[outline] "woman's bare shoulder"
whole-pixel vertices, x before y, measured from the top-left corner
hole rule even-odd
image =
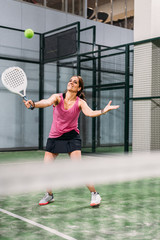
[[[80,98],[78,104],[78,105],[81,110],[82,106],[83,105],[87,102],[85,101],[84,100]]]
[[[61,94],[57,93],[54,94],[53,93],[51,97],[50,97],[52,100],[52,104],[55,106],[59,104],[61,100]]]

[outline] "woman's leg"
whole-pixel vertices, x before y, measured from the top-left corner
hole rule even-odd
[[[81,151],[80,150],[76,150],[74,151],[69,153],[69,155],[72,161],[73,160],[81,160]]]
[[[73,160],[81,160],[81,151],[79,150],[75,150],[77,151],[70,152],[69,155],[72,161]],[[90,192],[96,192],[94,185],[86,185],[88,188]]]
[[[44,162],[47,163],[51,162],[59,155],[57,153],[45,152],[44,158]]]
[[[47,192],[43,198],[39,201],[39,205],[45,205],[49,203],[54,201],[54,199],[53,194],[51,189],[47,189]],[[47,152],[45,152],[44,158],[44,162],[45,164],[50,163],[56,158],[58,154]]]
[[[59,154],[55,153],[45,152],[44,159],[44,163],[50,163],[54,161],[58,155]],[[52,195],[52,190],[51,189],[47,189],[47,192],[50,194],[48,195]]]

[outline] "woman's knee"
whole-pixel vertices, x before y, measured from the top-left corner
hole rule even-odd
[[[79,150],[75,150],[77,151],[70,152],[69,155],[72,160],[81,160],[81,151]]]
[[[59,154],[54,153],[46,152],[45,151],[44,162],[50,162],[54,160],[57,156]]]

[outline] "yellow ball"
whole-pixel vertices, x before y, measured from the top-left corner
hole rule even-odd
[[[33,37],[34,35],[34,31],[31,29],[26,29],[24,33],[25,37],[29,39]]]

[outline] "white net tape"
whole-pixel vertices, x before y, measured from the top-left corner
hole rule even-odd
[[[3,195],[18,193],[37,191],[43,190],[43,192],[45,188],[69,188],[83,186],[86,184],[107,184],[119,182],[128,181],[160,176],[160,153],[156,152],[151,154],[152,153],[125,155],[116,155],[96,156],[84,157],[82,161],[57,160],[53,163],[45,164],[41,162],[33,162],[0,164],[0,194]]]

